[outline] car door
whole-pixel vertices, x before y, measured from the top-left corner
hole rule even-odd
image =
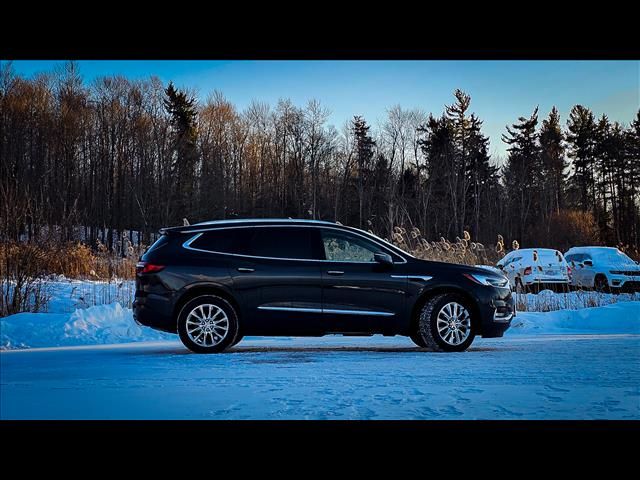
[[[582,286],[592,288],[595,284],[595,278],[596,272],[594,268],[592,256],[589,254],[585,254],[581,260],[582,267],[579,268],[581,281]],[[592,265],[587,265],[583,262],[590,261]]]
[[[320,229],[320,238],[325,259],[322,265],[322,292],[324,321],[328,331],[348,333],[364,333],[393,331],[404,314],[407,285],[406,274],[404,277],[401,263],[407,263],[403,258],[363,236],[342,230],[325,227]],[[389,253],[397,264],[384,266],[373,259],[376,252]]]
[[[580,262],[584,255],[579,253],[575,254],[566,255],[565,259],[568,263],[571,270],[571,284],[574,286],[578,286],[582,285],[582,279],[583,269],[579,266]]]
[[[313,252],[314,245],[311,241],[312,230],[308,228],[289,226],[256,226],[247,229],[244,244],[239,247],[239,254],[234,257],[233,264],[230,269],[234,286],[242,304],[244,334],[249,335],[310,334],[322,332],[321,275],[317,252]]]

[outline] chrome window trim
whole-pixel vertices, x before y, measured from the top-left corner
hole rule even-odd
[[[311,313],[334,314],[368,315],[375,316],[395,316],[395,314],[390,312],[369,311],[336,309],[325,309],[297,307],[281,307],[259,306],[258,310],[279,311],[300,312]]]
[[[248,258],[252,258],[276,260],[312,262],[316,262],[352,264],[377,264],[377,262],[351,261],[343,261],[310,259],[286,258],[257,256],[206,250],[191,247],[191,243],[195,241],[204,233],[209,231],[233,229],[250,228],[292,227],[292,225],[248,225],[244,226],[215,227],[198,230],[193,230],[179,233],[197,233],[182,244],[183,248],[190,250],[202,252]],[[400,254],[391,250],[377,241],[359,233],[328,225],[318,224],[312,225],[296,225],[293,227],[308,228],[327,228],[336,230],[344,233],[348,233],[359,236],[377,245],[389,253],[401,258],[404,261],[398,262],[394,262],[394,264],[404,264],[408,261]]]

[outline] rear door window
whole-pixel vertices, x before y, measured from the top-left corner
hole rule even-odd
[[[305,260],[317,259],[312,243],[313,233],[314,229],[302,227],[256,227],[252,229],[251,238],[247,246],[246,254],[251,256],[284,259]]]

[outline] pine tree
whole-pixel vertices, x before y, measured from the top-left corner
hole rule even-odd
[[[376,143],[369,134],[370,127],[361,116],[354,116],[352,123],[352,127],[355,140],[355,154],[357,167],[359,210],[359,227],[362,228],[363,224],[364,193],[368,175],[370,169]]]
[[[450,181],[454,159],[454,132],[452,123],[444,114],[439,118],[430,115],[426,124],[418,129],[423,136],[418,142],[425,158],[425,169],[426,177],[423,188],[425,192],[425,204],[421,207],[429,211],[428,223],[425,221],[424,234],[431,237],[449,236],[453,216]]]
[[[194,215],[193,207],[195,202],[196,181],[196,170],[198,165],[197,132],[196,124],[197,118],[197,112],[195,104],[195,99],[184,91],[176,89],[171,81],[165,91],[164,107],[170,116],[170,121],[173,131],[171,174],[167,187],[170,194],[166,209],[167,223],[177,224],[180,219]]]
[[[546,222],[554,212],[557,213],[564,207],[565,199],[564,185],[565,181],[565,170],[567,166],[564,153],[564,136],[561,129],[559,113],[554,105],[549,115],[548,119],[543,120],[539,135],[542,175],[546,180],[542,185],[543,189],[542,194],[543,209],[542,213],[545,217]]]
[[[528,240],[527,234],[531,215],[538,207],[539,188],[542,183],[540,163],[540,151],[536,129],[538,121],[538,109],[537,106],[529,118],[520,117],[517,124],[513,124],[512,127],[507,126],[508,135],[502,135],[503,141],[509,145],[508,152],[508,157],[504,172],[504,177],[510,205],[510,214],[512,221],[512,228],[511,233],[522,241]]]
[[[640,250],[640,110],[638,110],[636,117],[625,134],[625,141],[627,165],[627,175],[629,188],[628,211],[628,217],[625,221],[626,227],[626,235],[630,244],[635,245],[636,250]]]
[[[496,187],[498,183],[498,168],[491,163],[488,151],[489,145],[489,138],[483,135],[481,131],[482,123],[473,113],[470,118],[468,141],[469,145],[468,152],[469,159],[464,177],[471,179],[471,187],[468,192],[465,200],[472,205],[471,215],[464,225],[473,225],[472,236],[477,239],[484,239],[483,232],[481,232],[482,218],[490,215],[488,201],[487,192]]]
[[[572,195],[572,203],[584,210],[593,211],[595,206],[595,180],[594,176],[595,164],[595,157],[594,153],[596,133],[596,126],[593,113],[581,105],[576,105],[571,110],[567,124],[568,131],[566,138],[569,146],[568,155],[572,161],[573,173],[569,179]]]

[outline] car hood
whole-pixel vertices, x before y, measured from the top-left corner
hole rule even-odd
[[[410,268],[411,273],[427,274],[434,271],[452,273],[467,274],[492,274],[496,276],[505,276],[504,273],[495,267],[482,265],[472,266],[460,264],[443,262],[431,261],[419,259],[415,259]]]

